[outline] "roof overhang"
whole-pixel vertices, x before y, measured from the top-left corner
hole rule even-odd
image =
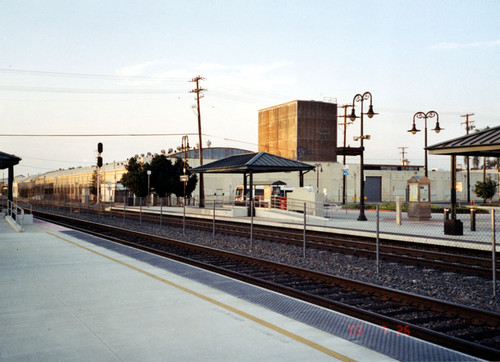
[[[21,158],[14,155],[9,154],[2,152],[0,152],[0,169],[5,169],[16,165],[20,162]]]
[[[281,172],[304,171],[310,171],[315,169],[315,166],[263,152],[251,153],[231,156],[214,162],[191,169],[191,172],[196,173],[237,173],[241,174],[246,173],[274,173]]]
[[[437,144],[427,147],[428,153],[432,155],[446,155],[465,156],[496,157],[500,157],[500,126],[487,129],[480,132],[474,133]]]

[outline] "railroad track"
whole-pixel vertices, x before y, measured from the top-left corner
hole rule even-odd
[[[455,247],[406,242],[400,242],[393,240],[379,239],[379,259],[390,262],[402,262],[408,265],[418,266],[462,274],[490,278],[492,277],[492,267],[491,252]],[[376,259],[376,242],[375,238],[345,235],[337,233],[312,231],[307,230],[307,247],[322,250],[371,258]],[[303,246],[303,233],[297,229],[268,226],[253,224],[253,237],[257,239]],[[146,222],[166,225],[183,228],[183,218],[178,216],[144,213],[140,215],[136,212],[124,211],[114,209],[112,215],[117,219],[123,218],[127,220],[140,220]],[[246,223],[216,220],[215,232],[245,237],[250,236],[250,225]],[[208,231],[212,231],[214,227],[212,219],[194,218],[187,217],[185,226],[189,228]],[[496,277],[500,279],[500,263],[496,263]]]
[[[170,239],[62,216],[37,212],[37,217],[49,221],[54,222],[108,239],[193,265],[257,285],[327,308],[406,334],[484,359],[493,360],[500,360],[500,314],[458,305],[374,285],[281,264],[215,249],[204,247]]]

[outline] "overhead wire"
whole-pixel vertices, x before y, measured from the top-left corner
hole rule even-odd
[[[24,74],[42,76],[70,77],[82,78],[105,79],[119,79],[123,80],[130,79],[140,79],[169,80],[181,80],[181,78],[177,77],[147,76],[138,76],[116,75],[95,74],[77,73],[56,72],[46,71],[26,70],[18,69],[14,69],[0,68],[0,72],[3,73]]]
[[[0,134],[0,137],[145,137],[168,136],[175,136],[194,135],[198,135],[198,133],[123,133],[109,134],[103,133],[105,134]]]

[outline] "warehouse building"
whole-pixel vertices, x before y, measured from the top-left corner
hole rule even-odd
[[[258,138],[259,152],[267,152],[283,157],[304,162],[310,161],[325,162],[336,162],[337,136],[337,103],[296,100],[279,105],[259,110],[258,115]]]

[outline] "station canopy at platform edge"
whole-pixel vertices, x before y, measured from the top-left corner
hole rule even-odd
[[[22,159],[14,155],[9,154],[2,152],[0,152],[0,169],[7,169],[8,167],[17,165],[20,161]]]
[[[492,128],[460,137],[443,142],[427,147],[429,154],[434,155],[466,156],[475,157],[473,156],[488,157],[500,157],[500,126]]]

